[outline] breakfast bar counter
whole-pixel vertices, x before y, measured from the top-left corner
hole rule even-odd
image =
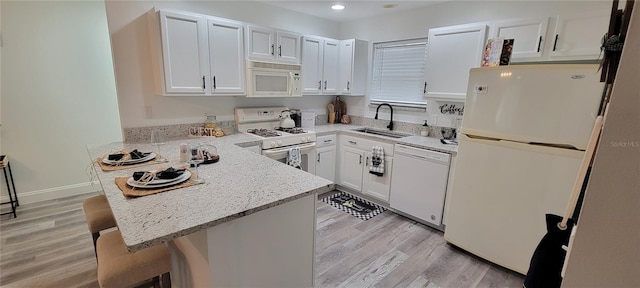
[[[201,138],[168,142],[160,147],[160,151],[170,162],[106,172],[95,161],[93,165],[94,170],[114,213],[118,227],[129,250],[133,252],[156,244],[167,243],[172,253],[172,281],[175,287],[226,286],[313,286],[313,263],[315,231],[315,209],[317,194],[331,191],[334,187],[332,182],[243,149],[234,144],[250,142],[255,139],[252,135],[238,134],[215,139],[211,138]],[[180,143],[193,144],[205,143],[216,146],[220,159],[217,163],[202,165],[197,170],[206,183],[141,197],[125,197],[115,183],[115,177],[129,177],[136,171],[149,171],[172,167],[177,168],[186,163],[179,163],[179,147]],[[102,145],[86,145],[90,156],[94,160],[123,149],[129,151],[136,149],[143,152],[155,151],[155,147],[149,144],[130,144],[121,142]]]

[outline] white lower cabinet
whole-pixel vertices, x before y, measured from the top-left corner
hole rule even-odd
[[[317,155],[316,170],[316,175],[324,178],[333,182],[335,182],[336,174],[336,141],[337,143],[336,135],[327,135],[325,136],[318,136],[316,141],[317,145],[316,151]]]
[[[340,142],[338,166],[339,175],[337,183],[342,186],[371,197],[387,202],[389,201],[389,195],[391,179],[391,173],[393,158],[393,144],[391,144],[345,135],[340,135]],[[374,175],[369,173],[369,165],[371,164],[372,146],[382,146],[385,152],[385,171],[383,176]]]
[[[389,200],[390,192],[391,174],[393,161],[393,157],[386,156],[384,164],[386,172],[385,172],[384,176],[380,176],[369,173],[368,165],[371,161],[371,152],[367,152],[365,158],[365,166],[363,178],[362,193],[377,198],[386,202],[390,201]]]

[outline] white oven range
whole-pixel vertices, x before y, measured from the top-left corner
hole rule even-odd
[[[290,149],[298,147],[301,153],[301,169],[315,175],[315,171],[316,153],[315,149],[316,143],[316,137],[315,132],[300,128],[280,128],[280,118],[281,112],[290,110],[286,107],[262,107],[258,108],[235,108],[235,119],[238,132],[250,134],[262,138],[261,149],[263,155],[280,162],[285,163]]]

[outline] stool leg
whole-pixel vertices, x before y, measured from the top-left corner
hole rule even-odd
[[[170,273],[168,272],[161,275],[161,287],[164,288],[171,288],[171,284]]]
[[[9,169],[9,173],[13,190],[14,195],[16,203],[16,206],[19,206],[19,203],[14,181],[11,168],[10,165],[10,163],[7,163],[8,169]]]
[[[16,203],[13,199],[13,195],[11,193],[11,188],[9,183],[9,179],[7,173],[6,167],[3,167],[3,169],[5,180],[7,186],[9,198],[10,198],[10,202],[12,210],[12,214],[14,215],[14,218],[17,218],[16,209]],[[11,171],[10,168],[9,171]]]
[[[97,240],[100,235],[100,233],[98,232],[94,233],[92,233],[94,248],[94,253],[96,257],[96,262],[97,260]]]

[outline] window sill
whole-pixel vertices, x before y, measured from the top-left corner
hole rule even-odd
[[[375,101],[370,101],[369,103],[369,107],[372,108],[377,108],[379,104],[386,103],[390,104],[396,112],[397,111],[401,111],[422,112],[426,112],[427,105],[425,104],[419,104],[397,103],[389,102]]]

